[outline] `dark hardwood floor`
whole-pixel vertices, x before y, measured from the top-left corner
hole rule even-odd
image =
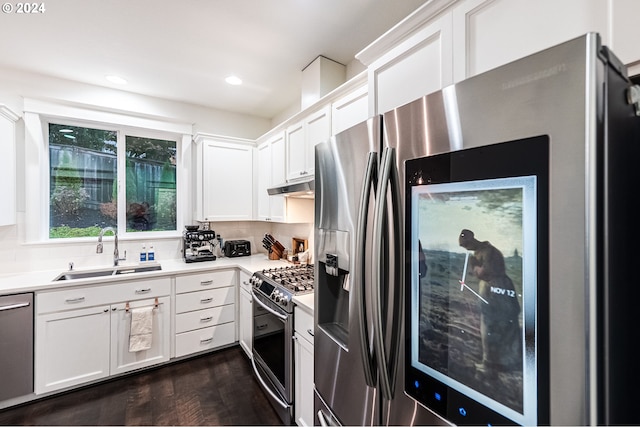
[[[140,426],[145,425],[164,426],[267,425],[282,425],[253,374],[250,362],[241,349],[237,346],[209,354],[101,383],[0,411],[0,425],[27,425],[74,426],[85,425]]]

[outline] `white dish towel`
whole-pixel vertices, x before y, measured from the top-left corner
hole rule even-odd
[[[131,310],[131,324],[129,342],[129,352],[136,352],[150,349],[152,342],[153,320],[153,306],[136,308]]]

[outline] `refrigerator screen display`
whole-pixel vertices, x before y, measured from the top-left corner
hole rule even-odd
[[[546,262],[542,261],[547,243],[546,227],[548,143],[546,136],[427,157],[407,162],[407,251],[407,307],[406,392],[456,424],[539,424],[539,387],[544,385],[545,356],[541,354],[544,322],[539,319],[547,299],[538,290],[547,283]],[[523,149],[525,154],[511,155],[516,147]],[[481,165],[489,158],[488,166]]]

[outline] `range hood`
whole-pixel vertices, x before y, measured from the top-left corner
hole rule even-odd
[[[285,183],[266,189],[269,195],[283,195],[291,197],[306,198],[314,198],[315,182],[313,178],[304,181],[300,181]]]

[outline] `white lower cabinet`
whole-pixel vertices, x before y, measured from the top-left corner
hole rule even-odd
[[[126,302],[111,306],[111,357],[110,374],[112,375],[150,366],[170,360],[170,296],[158,298],[157,307],[154,299],[141,300],[130,303],[130,310],[140,307],[146,307],[153,306],[152,340],[150,349],[134,352],[129,352],[129,342],[132,316],[126,307]]]
[[[40,394],[78,385],[117,374],[167,361],[170,355],[170,278],[132,282],[110,285],[100,285],[37,293],[36,298],[35,363],[35,393]],[[153,306],[153,327],[152,344],[150,349],[131,353],[128,346],[131,323],[131,309]]]
[[[239,299],[239,344],[251,360],[252,356],[253,322],[253,298],[251,292],[251,285],[249,281],[250,277],[248,274],[241,271],[240,274]]]
[[[86,382],[103,378],[109,376],[110,366],[110,305],[36,316],[36,342],[35,393],[39,394],[81,384]]]
[[[294,340],[295,386],[294,409],[294,417],[298,426],[314,426],[314,358],[313,335],[313,315],[297,307],[294,310],[294,327],[295,331]]]
[[[195,274],[183,275],[176,277],[175,318],[175,357],[180,357],[232,344],[236,341],[236,293],[237,269],[229,269]]]

